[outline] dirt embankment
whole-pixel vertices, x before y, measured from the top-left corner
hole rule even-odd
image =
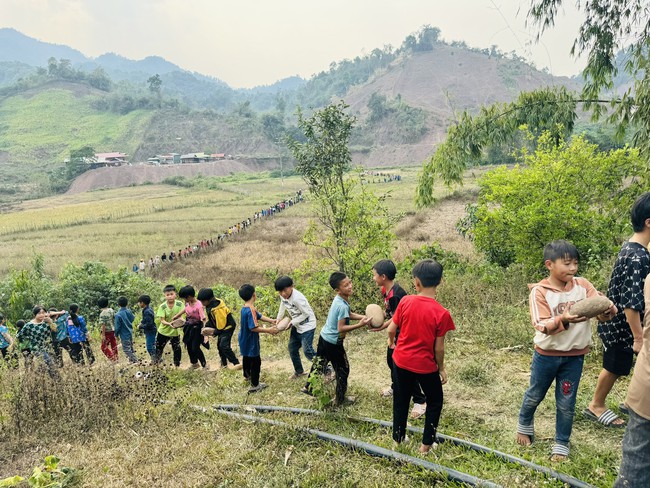
[[[267,171],[280,167],[278,161],[266,159],[262,162],[254,159],[242,159],[238,160],[226,160],[208,163],[182,164],[157,166],[145,164],[126,166],[101,168],[88,171],[77,178],[73,183],[67,193],[74,194],[102,188],[114,188],[147,183],[161,183],[165,178],[176,176],[194,177],[200,174],[207,176],[224,176],[234,173]]]

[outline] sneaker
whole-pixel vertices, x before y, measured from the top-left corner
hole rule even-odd
[[[240,363],[238,364],[228,366],[228,369],[233,370],[241,370],[243,367],[244,366]]]
[[[253,393],[258,392],[262,390],[267,387],[267,384],[263,383],[259,383],[258,385],[253,387],[249,388],[248,393]]]
[[[410,414],[410,418],[415,420],[419,418],[426,413],[426,403],[422,404],[414,403],[414,405],[412,409]]]
[[[307,372],[303,372],[301,373],[295,373],[289,376],[288,379],[290,380],[294,380],[307,376],[308,374]]]
[[[386,397],[384,398],[392,397],[393,395],[393,390],[391,386],[384,388],[381,392],[381,397]]]

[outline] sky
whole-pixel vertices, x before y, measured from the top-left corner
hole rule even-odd
[[[465,41],[469,46],[482,48],[497,45],[502,52],[513,51],[531,61],[539,68],[548,68],[552,74],[571,76],[579,73],[586,62],[571,57],[569,52],[581,20],[572,2],[566,2],[553,29],[543,35],[539,43],[535,42],[536,28],[525,23],[530,0],[201,0],[0,0],[0,27],[10,27],[42,41],[70,46],[93,58],[111,51],[131,59],[140,59],[152,55],[160,56],[186,69],[219,78],[237,89],[269,84],[295,74],[305,78],[329,68],[330,63],[363,55],[389,44],[398,47],[405,37],[427,24],[441,29],[441,37],[447,41]]]

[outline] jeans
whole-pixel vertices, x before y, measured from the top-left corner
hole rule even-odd
[[[154,363],[156,360],[156,330],[155,329],[151,330],[147,330],[143,331],[145,336],[146,345],[146,349],[152,360]]]
[[[248,357],[250,356],[243,356],[243,372],[244,378],[250,380],[251,386],[255,387],[259,385],[260,374],[261,368],[261,356]]]
[[[181,351],[180,340],[179,336],[172,337],[168,336],[158,333],[156,337],[156,363],[160,363],[162,359],[163,352],[167,342],[171,342],[171,346],[173,353],[173,362],[176,367],[180,366],[182,352]]]
[[[229,360],[234,366],[240,363],[232,349],[231,345],[232,337],[234,332],[234,328],[222,331],[217,335],[217,345],[219,356],[220,356],[221,364],[223,367],[227,366]]]
[[[123,351],[126,356],[131,363],[136,363],[140,361],[134,353],[132,336],[130,335],[120,336]]]
[[[319,337],[316,357],[321,358],[320,365],[322,374],[328,362],[331,362],[336,374],[336,401],[340,406],[344,402],[347,389],[347,383],[350,370],[349,364],[346,352],[343,345],[343,339],[339,339],[336,344],[332,344]],[[311,385],[308,381],[305,386],[311,394]],[[312,363],[312,371],[317,367],[318,361]]]
[[[299,351],[302,346],[306,358],[311,361],[315,357],[316,353],[313,348],[313,341],[315,329],[309,330],[302,333],[298,333],[296,327],[291,327],[290,338],[289,337],[288,349],[291,360],[293,364],[295,374],[302,374],[304,371],[301,360]]]
[[[584,356],[544,356],[535,351],[533,357],[531,368],[530,385],[525,393],[519,415],[518,433],[530,436],[532,442],[534,434],[534,416],[536,409],[543,399],[554,380],[556,384],[555,390],[556,406],[556,428],[554,454],[568,455],[569,449],[569,440],[572,430],[573,421],[577,392],[583,368]]]
[[[393,396],[393,439],[397,442],[403,442],[406,432],[407,420],[411,398],[416,386],[423,391],[426,403],[425,421],[422,444],[430,446],[435,442],[437,429],[443,405],[443,390],[439,372],[427,373],[416,373],[401,368],[394,364],[393,368],[395,383],[395,388]]]
[[[644,488],[650,486],[650,420],[644,418],[635,413],[629,406],[629,419],[622,446],[623,455],[618,478],[615,483],[614,488]]]

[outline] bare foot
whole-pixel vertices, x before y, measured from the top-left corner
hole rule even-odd
[[[422,445],[419,448],[419,452],[421,453],[426,454],[432,450],[432,449],[436,449],[437,445],[437,443],[435,443],[431,445],[420,444]]]
[[[568,458],[568,456],[559,454],[554,454],[550,456],[550,461],[555,462],[562,462],[567,460]]]
[[[532,443],[530,436],[525,434],[517,433],[516,438],[516,442],[520,445],[524,446],[529,447]]]

